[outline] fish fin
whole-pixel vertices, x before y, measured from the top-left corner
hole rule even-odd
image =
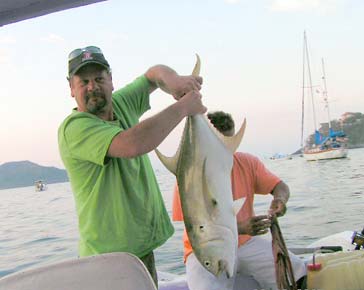
[[[244,135],[245,130],[246,126],[246,119],[244,119],[244,121],[238,132],[233,136],[231,137],[223,136],[223,141],[225,145],[229,150],[232,154],[233,153],[236,151],[240,144]]]
[[[164,155],[157,149],[155,149],[155,152],[159,159],[166,168],[171,172],[176,175],[177,165],[177,160],[178,160],[177,156],[179,155],[177,151],[177,154],[173,157],[168,157]]]
[[[246,199],[245,197],[238,199],[233,201],[233,209],[234,215],[238,215],[237,214],[240,210],[244,204]]]
[[[161,162],[169,171],[175,175],[177,175],[178,162],[180,157],[180,153],[182,149],[182,144],[184,141],[184,136],[187,134],[188,128],[189,119],[186,119],[183,135],[177,150],[173,157],[168,157],[162,154],[157,148],[154,150],[157,156]]]
[[[196,54],[197,60],[192,73],[193,76],[198,76],[200,75],[200,71],[201,63],[200,58],[198,54]]]

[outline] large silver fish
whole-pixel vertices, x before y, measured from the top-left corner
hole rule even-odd
[[[238,243],[238,237],[236,215],[244,203],[243,198],[233,202],[231,186],[231,173],[233,162],[233,155],[240,143],[245,130],[245,121],[236,135],[232,137],[223,136],[213,127],[204,115],[195,115],[187,118],[181,141],[175,156],[171,157],[163,156],[157,149],[156,152],[159,158],[169,171],[176,175],[186,230],[194,252],[197,258],[206,269],[216,276],[225,272],[228,278],[234,276],[236,254]],[[200,67],[200,60],[197,55],[197,62],[192,75],[199,75]]]

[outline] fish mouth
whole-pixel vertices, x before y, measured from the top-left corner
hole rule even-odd
[[[228,264],[226,260],[221,259],[220,261],[219,259],[218,265],[219,269],[217,275],[219,275],[223,273],[227,273],[226,274],[227,279],[231,278],[233,275],[234,274],[230,272],[228,268]]]
[[[220,275],[225,273],[227,279],[228,279],[234,276],[234,273],[229,268],[227,260],[223,259],[220,259],[218,262],[218,267],[216,272],[210,272],[217,277],[221,276]]]

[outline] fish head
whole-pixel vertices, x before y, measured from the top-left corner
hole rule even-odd
[[[206,225],[201,229],[200,225],[200,238],[199,247],[195,247],[195,254],[203,267],[217,277],[224,273],[226,274],[227,278],[234,276],[237,246],[237,236],[228,228],[216,225]],[[205,232],[201,235],[201,231]]]

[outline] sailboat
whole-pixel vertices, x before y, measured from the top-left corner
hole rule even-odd
[[[328,124],[328,133],[325,137],[317,128],[317,121],[316,117],[314,93],[312,82],[308,48],[307,41],[306,32],[304,32],[303,66],[302,104],[302,115],[301,146],[304,158],[308,161],[331,159],[346,158],[348,154],[347,141],[347,137],[343,131],[335,131],[333,128],[330,116],[329,103],[327,91],[324,61],[322,58],[322,82],[323,88],[321,93],[324,101],[327,112]],[[308,88],[313,112],[314,136],[314,142],[307,142],[304,145],[304,123],[305,93]],[[306,73],[308,76],[308,86],[306,86],[305,79]]]

